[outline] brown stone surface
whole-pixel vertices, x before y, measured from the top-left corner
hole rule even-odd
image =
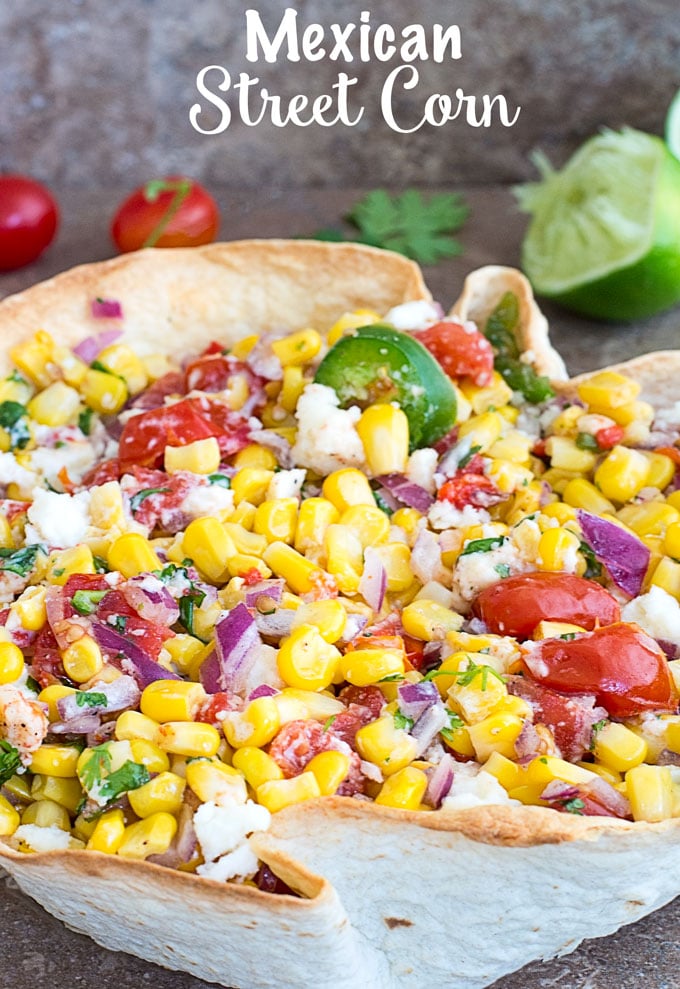
[[[465,113],[439,127],[427,126],[411,134],[394,133],[381,117],[380,96],[386,77],[402,60],[288,62],[282,53],[274,64],[246,62],[245,8],[255,7],[272,37],[287,4],[277,0],[246,4],[233,0],[115,0],[24,0],[20,3],[0,3],[0,169],[27,171],[52,184],[90,187],[109,184],[133,186],[156,173],[179,169],[215,184],[239,188],[341,187],[351,184],[387,184],[515,181],[533,174],[527,153],[538,144],[558,162],[599,127],[626,124],[661,133],[665,109],[678,85],[680,29],[676,0],[594,0],[567,4],[560,0],[463,0],[457,4],[438,0],[372,1],[307,0],[296,5],[301,30],[307,25],[358,22],[361,11],[369,8],[373,29],[385,21],[399,31],[409,24],[460,26],[462,59],[415,63],[420,76],[417,86],[394,99],[396,120],[405,129],[416,125],[431,94],[504,95],[511,109],[522,107],[516,126],[474,129],[464,122]],[[198,99],[195,76],[206,65],[226,66],[234,80],[245,70],[287,102],[295,93],[313,97],[328,92],[342,70],[357,80],[350,99],[351,117],[363,105],[364,117],[356,127],[274,127],[269,121],[247,127],[235,111],[229,128],[221,135],[199,135],[189,124],[189,109]]]
[[[28,900],[5,875],[0,881],[0,954],[4,959],[0,985],[18,989],[140,989],[147,984],[157,989],[198,989],[206,984],[184,973],[170,973],[132,957],[105,951],[83,936],[72,933]],[[680,965],[680,906],[678,902],[609,938],[589,942],[567,957],[544,964],[536,963],[496,983],[494,989],[638,989],[678,989]],[[224,214],[222,236],[226,239],[255,236],[283,236],[308,232],[337,221],[361,193],[359,189],[330,192],[263,193],[254,198],[223,191],[216,194]],[[456,298],[464,274],[485,263],[517,263],[524,219],[514,211],[508,189],[465,189],[473,213],[461,236],[466,251],[462,257],[427,270],[428,284],[446,307]],[[112,256],[107,233],[108,220],[121,192],[109,191],[60,193],[65,224],[56,243],[38,263],[25,270],[0,276],[0,296],[16,291],[75,264]],[[632,327],[602,326],[551,309],[553,336],[574,373],[649,350],[677,346],[680,311],[668,313]],[[457,910],[454,888],[451,901],[441,909]],[[168,910],[182,910],[182,903],[172,903]]]

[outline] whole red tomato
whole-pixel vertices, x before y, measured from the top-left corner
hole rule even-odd
[[[52,241],[57,230],[59,215],[56,202],[48,190],[36,180],[17,174],[0,175],[0,270],[13,270],[24,266],[35,260]]]
[[[118,250],[123,253],[147,247],[185,247],[206,244],[215,240],[219,225],[219,210],[214,200],[206,190],[196,182],[183,176],[172,176],[162,179],[154,179],[134,191],[119,207],[112,221],[111,235]]]

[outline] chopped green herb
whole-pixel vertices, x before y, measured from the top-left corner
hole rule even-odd
[[[205,592],[198,589],[192,584],[190,591],[179,598],[178,603],[180,615],[180,620],[190,635],[195,635],[194,628],[194,608],[200,606],[205,598]]]
[[[91,432],[93,412],[92,408],[86,407],[79,413],[78,420],[78,426],[84,435],[89,436]]]
[[[405,679],[404,675],[400,673],[396,673],[385,676],[376,682],[381,683],[399,682]],[[368,634],[365,635],[368,637]]]
[[[516,334],[519,321],[519,307],[518,300],[514,293],[509,292],[504,294],[496,308],[490,315],[484,333],[495,350],[494,367],[512,390],[521,392],[528,402],[537,404],[553,396],[554,392],[547,377],[538,375],[530,365],[522,362]]]
[[[464,556],[482,552],[488,552],[503,545],[506,539],[504,536],[491,537],[473,540],[469,541],[461,553],[459,554],[459,558]]]
[[[458,468],[461,469],[467,466],[472,459],[481,449],[481,445],[473,445],[470,449],[458,462]]]
[[[55,568],[52,572],[54,576],[59,577],[63,576],[66,573],[65,568]]]
[[[601,720],[593,724],[592,728],[593,734],[603,729],[607,723],[607,719],[601,719]]]
[[[42,688],[38,681],[34,678],[28,675],[25,685],[27,689],[37,694],[41,692]]]
[[[126,631],[128,620],[128,616],[124,615],[117,615],[108,617],[107,621],[116,631],[122,634]]]
[[[38,554],[46,554],[45,547],[41,544],[35,543],[16,550],[9,548],[4,548],[0,549],[0,571],[11,572],[23,577],[27,576],[34,568]]]
[[[477,676],[481,674],[481,692],[486,691],[488,684],[488,678],[490,674],[504,684],[503,678],[493,667],[486,665],[479,665],[470,660],[467,669],[450,674],[455,678],[456,682],[459,686],[468,686],[474,681]]]
[[[159,493],[168,493],[171,489],[168,487],[158,487],[156,488],[150,488],[141,490],[130,498],[130,507],[133,514],[137,511],[144,500],[152,495]]]
[[[76,611],[82,615],[89,615],[94,613],[98,604],[108,592],[108,590],[77,590],[72,598],[71,602]]]
[[[110,751],[110,743],[104,743],[92,749],[92,754],[79,771],[79,778],[84,788],[89,791],[101,782],[103,771],[110,770],[112,759]]]
[[[208,480],[211,485],[216,485],[225,488],[229,489],[231,486],[231,482],[229,477],[223,474],[216,473],[208,475]]]
[[[558,636],[559,639],[566,641],[571,641],[576,638],[577,633],[572,632],[570,633],[565,633]]]
[[[575,442],[577,447],[582,450],[596,452],[599,450],[599,445],[594,435],[584,432],[578,432]]]
[[[27,420],[28,412],[27,407],[17,402],[8,400],[0,403],[0,426],[8,432],[11,449],[23,449],[31,438]]]
[[[90,363],[90,368],[94,370],[114,376],[119,377],[111,369],[107,367],[102,363],[96,359]]]
[[[383,496],[379,493],[374,491],[373,494],[374,499],[378,508],[383,511],[386,515],[390,516],[395,512],[392,508],[387,502]]]
[[[0,738],[0,785],[6,783],[21,767],[21,760],[18,750],[6,740]]]
[[[495,572],[502,578],[506,578],[510,576],[510,566],[507,564],[497,564],[494,568]]]
[[[146,766],[128,760],[117,770],[106,777],[98,788],[98,796],[105,800],[107,804],[116,800],[124,793],[136,789],[150,781],[151,777]]]
[[[445,740],[451,744],[454,740],[454,732],[464,727],[464,723],[458,714],[448,709],[445,709],[448,722],[447,726],[441,729],[440,733]]]
[[[594,579],[602,576],[603,570],[591,546],[586,542],[582,540],[579,545],[579,550],[583,556],[586,562],[586,570],[583,576],[589,579]]]
[[[410,732],[414,725],[414,719],[411,718],[405,715],[398,709],[394,714],[394,724],[396,729],[403,729]]]
[[[96,555],[93,556],[93,561],[96,573],[100,574],[109,572],[109,567],[107,561],[103,557]]]
[[[337,718],[337,715],[331,715],[325,722],[323,726],[323,732],[327,732]]]
[[[6,377],[5,381],[19,384],[28,385],[28,381],[15,369]]]
[[[562,805],[567,812],[576,815],[583,816],[583,809],[585,806],[585,802],[579,798],[573,798],[573,799],[562,802]]]
[[[76,704],[80,707],[91,707],[98,706],[107,707],[108,703],[106,694],[99,692],[92,692],[78,691],[75,696],[76,700]]]

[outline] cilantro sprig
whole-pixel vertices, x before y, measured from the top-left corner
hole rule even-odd
[[[11,449],[23,449],[31,438],[27,420],[28,412],[27,408],[19,402],[7,400],[0,403],[0,425],[8,434]]]
[[[0,549],[0,571],[11,572],[23,577],[27,576],[35,567],[38,554],[46,554],[46,549],[41,543],[33,543],[19,549],[4,548]]]
[[[17,771],[21,766],[21,760],[18,750],[6,740],[0,738],[0,785],[6,783]]]

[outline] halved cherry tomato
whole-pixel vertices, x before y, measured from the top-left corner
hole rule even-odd
[[[537,682],[530,677],[512,676],[507,679],[508,692],[522,698],[530,704],[534,712],[534,723],[542,723],[550,729],[563,758],[573,762],[581,760],[592,744],[592,728],[601,715],[593,706],[593,698],[568,697]]]
[[[598,446],[600,450],[607,450],[612,448],[622,441],[624,434],[624,430],[622,426],[618,425],[614,425],[600,429],[596,432],[595,437]]]
[[[620,606],[610,593],[594,582],[575,575],[549,572],[535,572],[506,578],[490,586],[480,593],[473,605],[473,613],[484,622],[491,632],[523,639],[529,638],[540,621],[544,620],[570,622],[591,631],[598,625],[608,625],[620,620]]]
[[[51,194],[43,185],[31,178],[16,174],[0,175],[0,270],[15,270],[36,260],[52,241],[57,229],[59,217],[57,205]]]
[[[577,635],[574,639],[552,638],[533,643],[525,649],[521,661],[526,674],[547,687],[570,694],[591,693],[611,716],[620,718],[634,716],[646,710],[674,711],[679,704],[665,655],[656,642],[636,626],[625,623],[618,623]]]
[[[165,448],[169,446],[183,446],[201,439],[216,437],[223,457],[237,452],[248,444],[249,427],[246,419],[221,404],[202,398],[188,398],[174,404],[147,411],[134,416],[127,422],[120,437],[119,458],[122,471],[133,465],[152,467],[162,466]]]
[[[127,252],[146,247],[183,247],[207,244],[215,240],[219,226],[219,210],[212,196],[200,185],[187,177],[174,175],[163,179],[154,179],[134,191],[119,207],[112,222],[111,234],[118,251]]]
[[[447,501],[457,508],[462,509],[468,505],[481,508],[489,507],[505,500],[508,496],[502,493],[491,480],[484,475],[463,471],[445,482],[439,490],[437,497],[439,501]]]
[[[122,624],[121,634],[142,648],[152,659],[157,660],[164,641],[175,634],[171,629],[157,623],[143,619],[139,614],[127,601],[123,594],[119,591],[114,589],[109,591],[102,599],[98,606],[96,616],[99,621],[109,624],[114,624],[116,618],[123,619]]]
[[[453,321],[443,321],[413,334],[430,352],[440,364],[448,376],[454,378],[469,377],[476,386],[484,386],[489,384],[492,378],[494,363],[493,351],[490,343],[482,334],[471,326],[465,326]]]

